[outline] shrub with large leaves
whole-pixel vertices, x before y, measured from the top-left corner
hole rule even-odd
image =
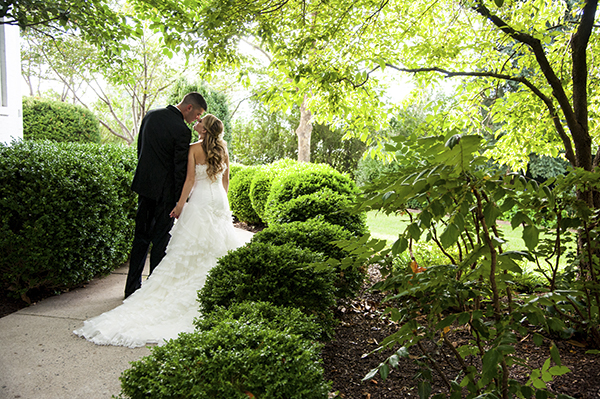
[[[28,300],[27,293],[34,289],[60,289],[77,285],[90,279],[100,273],[106,273],[127,259],[132,232],[136,197],[129,187],[136,160],[134,151],[120,147],[46,142],[24,141],[14,143],[10,146],[0,146],[0,251],[3,255],[0,260],[0,280],[3,286],[14,294]]]

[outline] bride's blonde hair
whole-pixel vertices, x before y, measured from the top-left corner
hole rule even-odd
[[[224,170],[225,166],[225,160],[227,155],[226,144],[222,137],[223,137],[224,125],[222,121],[212,114],[207,114],[202,118],[204,127],[207,133],[201,144],[202,147],[206,154],[207,170],[207,174],[212,181],[215,181],[218,174]]]

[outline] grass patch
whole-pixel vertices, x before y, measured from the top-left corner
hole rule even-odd
[[[387,245],[391,246],[410,223],[410,217],[408,213],[386,215],[383,213],[375,211],[371,211],[367,213],[367,223],[372,237],[387,241]],[[522,238],[523,230],[521,226],[513,229],[509,222],[500,221],[498,225],[499,232],[502,238],[506,242],[503,246],[503,251],[523,251],[527,248]],[[532,262],[522,262],[521,267],[528,272],[533,272],[538,266]],[[563,256],[559,264],[562,270],[567,264],[567,259]],[[573,251],[575,248],[575,244],[571,243],[568,247]],[[425,250],[430,250],[429,245],[424,245]],[[415,247],[417,252],[419,247],[425,244],[421,244]]]

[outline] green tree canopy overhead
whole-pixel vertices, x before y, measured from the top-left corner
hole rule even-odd
[[[487,99],[493,120],[504,124],[503,135],[497,146],[498,152],[514,165],[522,166],[531,152],[554,156],[562,149],[571,164],[589,170],[599,162],[600,154],[596,152],[599,137],[594,105],[599,101],[596,92],[589,89],[589,85],[597,76],[591,55],[598,53],[598,43],[593,30],[597,1],[572,2],[529,0],[525,1],[451,0],[430,1],[376,0],[288,1],[188,1],[189,12],[176,12],[182,6],[176,1],[133,0],[142,12],[165,30],[171,42],[203,54],[205,66],[210,69],[223,64],[241,66],[246,59],[238,50],[239,41],[251,38],[273,54],[269,66],[273,74],[281,76],[280,84],[262,94],[272,105],[298,103],[310,93],[310,107],[318,121],[341,119],[355,129],[381,125],[386,120],[387,110],[382,101],[380,78],[382,74],[397,71],[414,73],[419,84],[425,86],[444,77],[462,78],[462,107],[430,122],[429,130],[442,132],[454,128],[471,131],[483,128],[480,106]],[[513,90],[498,97],[498,88],[506,82],[512,82]]]
[[[68,32],[80,34],[83,39],[99,46],[111,53],[121,47],[121,41],[135,35],[139,36],[140,32],[136,26],[134,18],[130,15],[123,14],[117,6],[117,2],[110,0],[88,0],[84,1],[70,0],[5,0],[0,7],[0,24],[16,25],[23,29],[36,29],[44,26],[46,32],[53,32],[57,34]]]

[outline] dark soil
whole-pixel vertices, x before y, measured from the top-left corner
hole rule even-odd
[[[371,269],[369,275],[369,281],[356,299],[339,301],[336,311],[336,317],[340,320],[333,339],[325,345],[322,353],[326,379],[332,381],[332,391],[336,393],[338,398],[349,399],[410,398],[419,398],[417,385],[420,380],[418,374],[419,370],[414,360],[421,354],[411,351],[411,359],[401,358],[398,369],[393,369],[384,382],[379,375],[367,381],[362,381],[369,371],[377,366],[391,355],[393,351],[373,352],[386,337],[396,331],[399,326],[383,317],[385,305],[381,303],[384,294],[370,291],[368,287],[379,278],[377,270]],[[557,377],[548,385],[551,391],[557,394],[566,394],[575,398],[590,399],[600,399],[600,355],[585,354],[589,349],[579,342],[571,341],[555,341],[560,351],[562,364],[570,369],[570,373]],[[537,347],[529,337],[525,337],[516,345],[517,355],[539,369],[549,356],[549,347]],[[22,300],[8,298],[5,292],[0,292],[0,318],[27,306]],[[447,352],[436,355],[442,372],[452,381],[456,376],[456,365],[451,362]],[[468,339],[470,335],[467,331],[460,330],[449,333],[450,340],[458,346]],[[434,374],[432,393],[447,392],[442,379]],[[525,383],[527,370],[516,368],[511,369],[512,377]],[[262,230],[262,226],[247,226],[236,222],[236,226],[255,232]],[[31,296],[32,302],[40,301],[52,293],[37,293]],[[435,344],[425,342],[425,349],[433,351]]]
[[[398,325],[382,317],[386,305],[381,303],[384,297],[382,293],[370,291],[367,287],[378,280],[378,272],[370,269],[370,281],[357,298],[338,302],[336,316],[340,321],[333,340],[325,345],[323,352],[325,378],[333,382],[333,390],[341,399],[418,398],[419,369],[414,360],[422,354],[417,351],[411,351],[410,359],[401,358],[398,368],[391,371],[387,379],[383,381],[379,374],[367,381],[361,381],[369,372],[387,359],[395,351],[374,352],[385,338],[399,329]],[[600,355],[586,354],[589,349],[579,342],[571,340],[568,341],[555,341],[559,349],[562,363],[572,371],[556,378],[547,387],[556,394],[566,394],[575,398],[594,399],[600,398]],[[527,361],[536,368],[540,368],[549,356],[549,346],[537,347],[528,335],[516,345],[516,356]],[[449,353],[439,353],[434,356],[443,372],[450,381],[455,380],[457,373],[457,367]],[[448,333],[449,340],[456,346],[464,344],[471,336],[468,331],[461,330]],[[432,394],[448,392],[441,377],[433,373]],[[528,370],[515,367],[511,369],[511,378],[517,379],[522,383],[526,383],[529,375]],[[430,342],[425,342],[425,348],[431,355],[437,346]]]

